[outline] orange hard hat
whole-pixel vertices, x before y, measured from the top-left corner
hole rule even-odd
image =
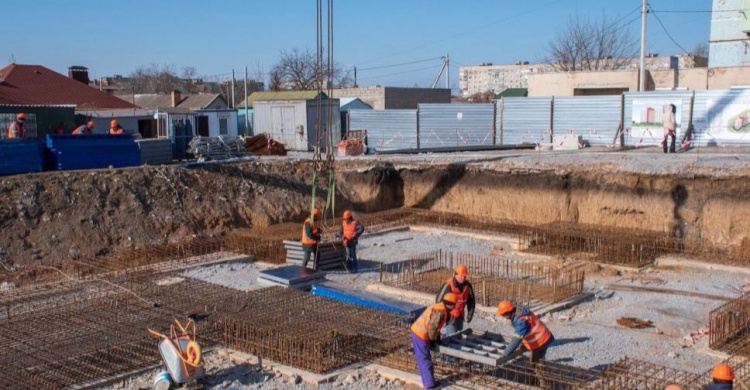
[[[515,311],[516,307],[515,306],[512,302],[505,300],[499,303],[498,307],[497,314],[503,316],[514,311]]]
[[[669,385],[663,390],[683,390],[685,389],[681,386],[677,385]]]
[[[351,211],[347,210],[345,210],[343,214],[343,218],[345,219],[349,219],[353,218]]]
[[[466,265],[462,264],[460,265],[458,265],[455,269],[455,274],[461,276],[467,276],[468,274],[468,269]]]
[[[17,119],[20,120],[25,120],[26,118],[26,117],[25,113],[18,113],[17,115]]]
[[[322,211],[321,213],[320,209],[316,208],[315,210],[314,208],[313,215],[314,219],[318,219],[322,218]]]
[[[734,381],[734,376],[732,368],[728,365],[723,363],[715,366],[712,373],[712,377],[714,380],[729,381]]]
[[[458,297],[456,294],[452,293],[446,293],[443,297],[441,302],[453,304],[455,305],[458,301]]]
[[[119,123],[117,119],[113,119],[110,123],[110,127],[115,127],[119,125]]]
[[[89,120],[87,123],[87,127],[88,127],[92,129],[94,128],[96,124],[95,123],[93,120]]]

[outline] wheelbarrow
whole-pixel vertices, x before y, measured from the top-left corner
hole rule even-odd
[[[160,339],[158,347],[167,372],[158,373],[154,381],[154,390],[168,390],[173,384],[180,385],[201,380],[205,375],[201,349],[196,340],[196,327],[193,320],[189,320],[184,328],[180,322],[175,320],[175,324],[170,326],[170,336],[165,335],[151,329],[148,329],[150,335]]]

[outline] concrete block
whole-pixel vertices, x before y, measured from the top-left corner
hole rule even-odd
[[[555,136],[553,144],[553,150],[576,150],[580,149],[583,144],[583,141],[581,136],[573,134],[566,134],[562,136]]]

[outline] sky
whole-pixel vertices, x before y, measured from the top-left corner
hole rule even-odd
[[[252,77],[264,77],[278,60],[281,50],[316,49],[316,2],[311,0],[13,0],[3,0],[3,21],[0,25],[0,63],[40,64],[67,75],[68,65],[88,66],[92,78],[129,74],[139,67],[153,64],[196,67],[199,75],[210,80],[221,80],[229,77],[233,68],[238,78],[243,77],[245,66]],[[606,17],[620,21],[636,39],[640,39],[640,0],[334,0],[334,60],[347,69],[358,68],[358,85],[430,87],[442,64],[440,57],[449,54],[451,62],[451,88],[458,90],[458,67],[482,63],[511,64],[520,61],[538,62],[546,57],[548,44],[574,15],[596,19]],[[679,12],[681,11],[710,11],[712,0],[649,0],[654,13],[648,16],[647,52],[668,55],[691,51],[697,44],[709,42],[710,12]],[[676,43],[671,40],[654,16],[659,18]]]

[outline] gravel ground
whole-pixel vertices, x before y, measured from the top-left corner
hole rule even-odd
[[[371,155],[351,157],[336,157],[339,161],[392,162],[397,164],[416,163],[426,163],[435,164],[468,162],[466,163],[507,165],[511,166],[548,167],[552,168],[572,165],[625,171],[639,173],[686,173],[695,171],[714,170],[717,175],[724,171],[741,170],[747,171],[750,161],[750,147],[723,147],[699,148],[676,154],[664,154],[659,147],[646,147],[622,151],[613,151],[603,147],[593,147],[574,151],[543,151],[521,150],[453,153],[430,153],[414,155]],[[286,157],[275,157],[271,159],[297,158],[310,159],[311,153],[291,153]]]
[[[588,368],[603,368],[625,356],[657,363],[697,373],[703,373],[720,360],[708,354],[707,337],[699,337],[693,342],[689,336],[706,328],[710,311],[724,303],[718,300],[658,293],[615,291],[607,298],[607,287],[611,284],[672,289],[734,298],[750,285],[750,277],[744,274],[713,270],[702,270],[672,267],[650,269],[643,272],[618,275],[612,271],[587,273],[585,288],[600,297],[543,318],[556,336],[556,342],[547,357],[556,362]],[[359,254],[364,268],[371,267],[357,274],[338,272],[327,273],[327,278],[339,283],[362,288],[378,280],[378,262],[392,263],[406,260],[410,256],[440,247],[459,253],[489,254],[496,245],[508,246],[500,241],[491,241],[457,236],[445,233],[420,233],[404,231],[364,237],[360,241]],[[305,384],[294,385],[294,378],[282,378],[275,375],[255,373],[245,366],[237,366],[220,356],[211,356],[209,360],[210,389],[219,388],[307,389]],[[212,266],[188,271],[182,275],[248,291],[259,287],[255,283],[258,271],[271,265],[238,263]],[[402,384],[378,382],[379,377],[361,370],[359,380],[343,385],[344,378],[320,388],[403,388]],[[508,323],[494,315],[478,312],[470,325],[473,329],[497,332],[509,337],[512,330]],[[622,317],[634,317],[652,321],[655,327],[637,330],[621,327],[615,322]],[[153,378],[154,373],[134,379]],[[118,389],[138,387],[114,387]]]

